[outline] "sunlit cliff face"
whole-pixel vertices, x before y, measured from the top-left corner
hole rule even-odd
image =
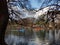
[[[53,11],[57,9],[56,6],[50,6],[46,7],[42,9],[37,12],[36,13],[34,16],[36,19],[40,16],[44,14],[47,14],[48,11]],[[60,8],[58,8],[58,12],[60,9]]]
[[[36,19],[40,16],[44,14],[46,14],[49,9],[49,7],[47,7],[43,9],[38,11],[37,13],[36,11],[36,14],[34,16]]]

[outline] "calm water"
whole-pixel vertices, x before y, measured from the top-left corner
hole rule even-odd
[[[33,34],[31,35],[27,35],[24,33],[23,35],[19,35],[18,36],[14,34],[12,34],[6,35],[5,40],[5,42],[9,45],[51,45],[49,44],[53,42],[54,39],[56,44],[53,45],[60,45],[60,30],[56,30],[55,29],[54,34],[53,36],[53,31],[52,30],[46,31],[42,30],[37,32],[33,30]],[[18,35],[19,33],[20,33],[19,31]]]

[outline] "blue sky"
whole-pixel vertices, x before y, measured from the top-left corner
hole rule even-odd
[[[45,6],[49,4],[45,4],[48,2],[46,1],[50,1],[48,0],[42,0],[38,2],[38,0],[29,0],[31,4],[32,8],[40,8],[43,2],[45,1],[46,2],[42,5]],[[53,0],[49,3],[50,5],[55,3],[57,0]]]
[[[32,8],[40,8],[41,5],[44,0],[43,0],[39,2],[36,0],[29,0],[31,4]]]
[[[30,1],[27,3],[26,2],[26,7],[29,9],[40,9],[42,7],[40,6],[45,7],[48,5],[48,3],[47,3],[48,1],[50,6],[52,4],[58,1],[56,0],[27,0]],[[29,5],[28,3],[31,2],[30,3],[31,7]],[[42,6],[43,1],[44,3]],[[17,0],[17,1],[18,1],[19,0]],[[50,3],[50,1],[51,1],[51,2]],[[23,1],[23,3],[24,3],[24,2]],[[16,4],[17,4],[17,3],[16,2]]]

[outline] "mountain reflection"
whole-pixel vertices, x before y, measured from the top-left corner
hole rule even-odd
[[[60,39],[60,36],[59,36],[60,35],[60,30],[56,30],[54,32],[55,33],[55,37],[53,37],[53,31],[52,30],[46,31],[46,30],[39,30],[39,31],[35,31],[35,30],[33,30],[32,34],[29,34],[29,31],[28,31],[28,36],[26,32],[27,30],[25,30],[25,32],[19,32],[19,31],[16,31],[16,32],[15,31],[11,31],[11,33],[5,36],[5,41],[8,45],[60,45],[60,40],[59,39]],[[52,44],[53,40],[55,38],[55,43],[54,44]],[[15,32],[16,34],[13,34],[12,32]],[[16,35],[17,34],[17,35]]]

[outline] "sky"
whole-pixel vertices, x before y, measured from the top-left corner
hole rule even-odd
[[[53,4],[58,1],[56,0],[52,0],[51,3],[50,0],[39,0],[41,1],[35,0],[29,0],[31,4],[32,8],[37,8],[37,9],[41,8],[42,3],[45,2],[42,7]],[[49,1],[50,3],[48,4]]]
[[[43,0],[39,2],[36,0],[29,0],[31,4],[32,8],[40,8],[41,4],[42,4]]]
[[[48,5],[50,5],[58,1],[57,0],[28,0],[30,2],[26,3],[27,8],[30,9],[29,5],[31,5],[31,9],[33,8],[33,9],[38,9]],[[23,2],[24,4],[25,2]],[[19,5],[16,3],[16,4]],[[27,4],[30,3],[30,4]],[[18,1],[18,0],[17,0]],[[44,2],[44,3],[43,2]],[[49,3],[49,4],[48,3]],[[43,4],[43,5],[42,5]],[[28,5],[28,6],[27,6]]]

